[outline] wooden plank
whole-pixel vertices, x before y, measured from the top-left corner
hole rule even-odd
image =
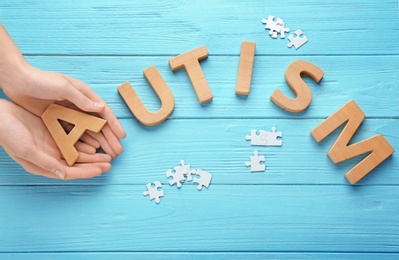
[[[346,56],[342,57],[328,56],[301,56],[300,59],[304,59],[316,65],[324,71],[325,75],[319,85],[307,76],[305,80],[313,94],[313,99],[309,107],[304,112],[297,114],[287,112],[275,105],[269,98],[276,88],[289,97],[295,97],[283,78],[288,64],[300,58],[294,56],[274,56],[270,57],[256,56],[252,80],[251,93],[245,98],[235,95],[235,86],[239,59],[240,43],[237,43],[237,56],[211,56],[200,62],[214,97],[213,101],[205,105],[200,106],[187,74],[184,70],[172,72],[168,64],[169,56],[143,57],[28,57],[29,62],[38,67],[46,70],[62,72],[84,81],[90,85],[112,108],[118,117],[132,117],[132,114],[117,92],[117,87],[126,81],[130,82],[145,105],[152,111],[157,111],[160,107],[160,101],[143,75],[143,70],[154,64],[170,88],[175,98],[175,109],[170,117],[175,118],[326,118],[351,99],[355,100],[368,117],[379,118],[398,118],[399,103],[395,97],[399,95],[399,56]]]
[[[47,260],[59,259],[57,260],[72,259],[87,259],[106,260],[110,259],[117,260],[128,260],[135,259],[148,260],[181,259],[247,259],[319,259],[323,260],[328,258],[348,260],[351,259],[378,259],[397,260],[399,256],[399,253],[338,253],[330,252],[326,253],[304,252],[275,252],[271,253],[257,252],[217,252],[213,253],[183,252],[159,252],[155,253],[149,252],[107,252],[103,253],[97,252],[78,252],[62,253],[0,253],[2,260],[14,259]]]
[[[339,131],[334,132],[319,144],[310,136],[310,131],[321,123],[323,119],[292,120],[288,119],[223,119],[215,120],[211,119],[191,120],[168,120],[155,127],[145,127],[133,119],[121,119],[128,136],[122,141],[124,148],[124,153],[112,161],[113,169],[99,178],[73,182],[62,182],[28,175],[1,150],[0,157],[0,185],[53,184],[107,185],[132,184],[145,184],[152,181],[159,180],[166,184],[168,180],[165,175],[166,171],[178,165],[180,160],[184,160],[195,169],[203,169],[213,174],[212,184],[231,184],[235,185],[248,184],[305,184],[320,185],[327,184],[350,185],[343,175],[358,163],[362,156],[335,165],[326,155],[338,135]],[[365,119],[351,142],[357,142],[381,133],[395,149],[399,151],[399,138],[397,132],[399,128],[399,121],[387,119]],[[395,153],[361,180],[357,185],[399,185],[399,164]],[[245,136],[250,134],[251,129],[263,129],[270,132],[273,126],[283,133],[283,147],[273,147],[250,146],[250,142],[245,140]],[[245,166],[245,162],[249,161],[249,157],[256,149],[266,157],[266,173],[250,173],[250,169]]]
[[[147,2],[123,0],[117,2],[112,0],[98,1],[80,1],[56,2],[49,0],[30,2],[28,8],[24,0],[12,1],[3,0],[0,4],[0,15],[4,24],[25,54],[85,54],[176,55],[202,45],[209,45],[211,54],[230,54],[236,52],[235,42],[239,47],[242,39],[258,43],[257,53],[266,55],[329,54],[399,54],[397,27],[398,9],[397,0],[377,1],[338,1],[334,0],[320,1],[300,0],[290,1],[289,6],[278,2],[253,1],[249,4],[243,1],[208,1],[194,2],[188,0],[171,3],[165,0]],[[287,47],[288,39],[271,39],[260,20],[270,15],[282,18],[293,32],[300,28],[309,39],[307,44],[296,51]]]
[[[0,19],[31,63],[46,70],[63,72],[85,81],[109,103],[126,128],[128,136],[123,142],[126,151],[113,162],[112,171],[98,178],[68,182],[37,177],[27,174],[0,148],[0,259],[59,259],[139,259],[190,258],[263,259],[271,258],[320,259],[399,258],[399,230],[397,214],[399,207],[399,167],[396,153],[352,188],[343,175],[361,159],[357,158],[335,165],[326,155],[337,136],[338,131],[317,144],[310,135],[310,131],[349,100],[354,99],[367,116],[355,137],[354,142],[382,133],[395,149],[399,148],[398,95],[399,70],[398,1],[360,1],[328,0],[324,1],[294,0],[287,5],[265,1],[183,1],[49,1],[2,0],[0,4]],[[136,121],[118,94],[116,88],[125,81],[130,81],[147,107],[155,112],[161,106],[142,74],[143,69],[155,64],[175,95],[176,106],[171,119],[156,127],[144,127]],[[293,96],[284,80],[285,69],[295,59],[305,59],[320,67],[326,74],[319,85],[308,78],[304,78],[313,93],[313,100],[308,109],[298,115],[285,112],[270,101],[270,96],[277,87],[288,96]],[[172,72],[168,65],[169,58],[203,45],[209,49],[209,57],[200,63],[215,99],[208,104],[200,106],[185,71]],[[177,165],[181,159],[214,174],[211,186],[198,192],[195,185],[184,184],[180,190],[167,185],[166,170]],[[236,96],[234,90],[239,60],[240,45],[243,40],[255,42],[257,47],[250,95],[245,98]],[[298,50],[287,48],[288,40],[272,40],[260,20],[268,15],[283,18],[292,31],[302,29],[310,41]],[[269,129],[273,126],[284,133],[284,147],[251,147],[244,138],[251,129]],[[159,206],[142,196],[146,182],[162,180],[166,193]],[[251,173],[244,165],[255,148],[266,155],[266,173]]]
[[[212,185],[208,190],[198,191],[195,185],[183,185],[181,189],[174,187],[165,187],[165,196],[158,205],[142,195],[145,185],[122,185],[88,186],[29,186],[25,187],[13,186],[0,186],[0,220],[1,252],[24,252],[135,251],[154,252],[158,251],[177,252],[235,252],[286,252],[288,244],[290,252],[309,252],[398,253],[399,243],[399,230],[397,215],[399,208],[399,186],[288,185]]]

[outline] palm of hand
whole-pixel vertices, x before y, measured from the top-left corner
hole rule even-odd
[[[43,71],[30,66],[25,69],[25,74],[24,80],[12,82],[8,87],[4,89],[5,94],[14,102],[37,116],[41,116],[50,104],[57,103],[63,106],[79,110],[76,105],[78,103],[83,107],[87,106],[91,103],[90,99],[103,103],[105,102],[98,96],[86,85],[80,81],[59,73]],[[98,115],[107,120],[108,124],[103,128],[102,133],[93,133],[85,134],[83,140],[88,141],[90,145],[98,147],[101,146],[105,152],[115,158],[118,154],[122,153],[123,149],[119,139],[125,136],[123,129],[110,109],[107,105]],[[65,99],[69,96],[69,100]]]
[[[55,143],[40,119],[34,115],[10,103],[8,104],[2,104],[7,106],[7,112],[10,112],[2,115],[3,123],[1,132],[6,133],[2,135],[3,140],[2,144],[5,151],[27,171],[33,173],[37,173],[42,166],[31,163],[27,158],[38,151],[34,151],[36,149],[52,155],[52,157],[56,158],[62,163],[61,155]],[[6,134],[12,133],[12,138]]]
[[[4,100],[0,100],[0,106],[2,112],[0,116],[3,123],[0,127],[0,140],[5,151],[28,172],[54,178],[60,177],[49,171],[49,161],[56,160],[64,169],[67,174],[66,179],[85,178],[92,177],[110,169],[109,161],[112,159],[107,155],[103,154],[95,154],[95,150],[89,154],[80,152],[79,161],[84,163],[77,164],[73,167],[68,167],[54,141],[40,118],[13,104]],[[37,157],[44,154],[50,160],[43,160]],[[83,145],[82,150],[88,150],[87,145]]]
[[[62,74],[51,72],[42,71],[30,66],[26,73],[29,76],[25,76],[23,81],[19,81],[13,82],[13,85],[3,89],[6,95],[15,103],[37,116],[41,116],[50,104],[63,100],[62,96],[63,94],[63,90],[66,86],[68,82],[63,76]]]

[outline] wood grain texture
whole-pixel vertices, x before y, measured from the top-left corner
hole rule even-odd
[[[66,182],[66,184],[97,185],[143,184],[160,179],[166,180],[165,174],[167,170],[179,165],[180,160],[184,160],[195,168],[206,170],[213,174],[212,184],[225,184],[234,185],[249,184],[273,184],[300,185],[304,184],[317,185],[350,185],[344,176],[347,171],[358,163],[362,156],[335,165],[326,154],[342,129],[336,131],[330,135],[321,143],[317,143],[310,134],[311,130],[321,123],[323,119],[294,120],[288,119],[190,119],[168,120],[162,124],[155,127],[146,127],[131,118],[121,120],[128,136],[122,141],[125,152],[112,162],[113,169],[99,178],[87,180]],[[394,148],[399,149],[399,137],[396,132],[399,127],[399,120],[365,119],[352,141],[357,142],[370,137],[378,133],[384,135]],[[2,184],[17,185],[52,184],[59,185],[63,183],[39,177],[35,178],[28,175],[2,151],[0,155],[0,162],[2,166],[0,178]],[[357,184],[360,185],[382,185],[399,184],[399,167],[395,153]],[[258,147],[250,146],[250,142],[244,139],[249,134],[251,129],[264,129],[270,131],[272,126],[283,132],[283,147]],[[261,174],[251,173],[245,165],[256,148],[266,156],[267,171]],[[316,163],[304,166],[305,161],[311,161]]]
[[[331,133],[343,124],[345,124],[343,129],[330,149],[328,155],[334,163],[338,163],[360,155],[362,154],[369,153],[363,160],[345,174],[345,176],[351,184],[356,184],[357,182],[394,153],[394,149],[384,137],[380,134],[359,142],[350,144],[350,141],[365,118],[365,114],[363,112],[358,106],[354,100],[351,100],[335,112],[319,125],[311,131],[311,134],[316,141],[319,142],[327,137]]]
[[[289,112],[294,113],[299,113],[304,111],[310,104],[312,100],[312,92],[308,86],[302,78],[302,75],[306,75],[310,77],[318,84],[324,75],[324,72],[319,68],[313,64],[304,60],[296,60],[291,63],[287,68],[285,74],[285,79],[287,84],[291,89],[295,95],[294,98],[289,98],[282,93],[278,88],[271,95],[270,99],[281,108]]]
[[[236,94],[248,96],[250,92],[251,83],[254,59],[255,55],[256,43],[254,42],[243,41],[241,45],[240,57],[237,75],[236,86],[236,91],[235,89]]]
[[[327,252],[334,248],[334,252],[377,252],[396,253],[395,245],[399,243],[399,227],[397,223],[397,213],[399,209],[399,191],[397,186],[385,186],[297,185],[211,185],[209,189],[198,191],[195,184],[184,184],[180,190],[175,187],[165,187],[165,196],[158,205],[141,195],[146,185],[62,186],[55,189],[51,186],[0,187],[0,209],[3,219],[14,219],[0,224],[0,233],[7,238],[2,240],[1,251],[6,252],[124,251],[209,252],[237,251],[252,252],[284,252],[288,243],[291,251]],[[19,214],[22,210],[30,214]]]
[[[169,59],[169,65],[173,71],[184,68],[187,73],[191,83],[197,96],[198,100],[201,104],[211,101],[213,97],[212,92],[207,81],[200,64],[200,60],[207,58],[209,53],[206,46],[201,46],[194,49]]]
[[[305,81],[312,91],[313,99],[308,109],[298,114],[289,113],[281,109],[270,100],[270,96],[276,88],[289,97],[295,97],[283,78],[285,71],[289,64],[299,58],[295,56],[256,56],[252,80],[251,92],[247,98],[238,98],[235,92],[235,88],[239,59],[240,43],[237,41],[235,56],[210,56],[205,60],[201,61],[201,66],[208,81],[214,97],[213,102],[200,106],[185,71],[181,69],[173,73],[168,64],[168,60],[173,56],[137,57],[117,57],[43,56],[27,57],[28,61],[33,65],[43,69],[65,73],[84,81],[96,91],[111,107],[117,116],[121,118],[132,118],[131,112],[124,103],[117,91],[117,87],[127,81],[131,83],[143,102],[149,110],[157,111],[161,106],[158,98],[143,75],[143,70],[154,64],[175,96],[175,108],[170,118],[292,118],[296,119],[319,118],[326,118],[351,99],[355,100],[369,118],[389,118],[398,119],[399,103],[395,97],[399,95],[399,60],[399,56],[299,56],[303,59],[319,66],[326,74],[318,85],[311,78],[304,77]]]
[[[341,130],[342,126],[317,144],[310,134],[311,130],[353,98],[367,116],[351,141],[355,143],[381,133],[395,150],[399,150],[399,33],[398,1],[355,0],[231,1],[102,0],[98,1],[2,0],[0,4],[0,20],[21,49],[29,63],[41,69],[64,73],[84,81],[109,104],[125,128],[128,136],[122,141],[125,152],[113,160],[111,171],[93,179],[64,182],[28,174],[0,148],[0,259],[288,259],[397,259],[399,255],[399,161],[395,153],[352,187],[343,176],[363,158],[364,154],[335,165],[326,154]],[[143,70],[155,65],[174,97],[175,107],[168,120],[156,126],[145,126],[138,122],[118,93],[117,87],[129,80],[148,111],[159,111],[161,102],[143,75]],[[290,113],[280,108],[269,99],[276,88],[292,99],[294,95],[284,79],[285,70],[294,60],[307,60],[325,72],[323,79],[318,85],[309,76],[302,77],[312,92],[312,101],[306,110],[298,114]],[[213,95],[212,102],[200,105],[185,70],[172,71],[168,63],[172,58],[205,44],[210,55],[199,63]],[[208,171],[214,175],[209,189],[198,191],[195,184],[185,183],[180,190],[167,184],[166,171],[179,164],[182,159],[196,168]],[[236,95],[235,91],[241,44],[244,40],[256,43],[250,94],[244,97]],[[271,39],[261,20],[269,15],[282,18],[291,31],[301,29],[310,41],[298,50],[287,48],[288,39]],[[245,137],[253,129],[271,130],[273,126],[283,133],[283,147],[251,147]],[[157,180],[164,184],[165,195],[158,206],[142,195],[146,183]],[[256,148],[265,155],[267,168],[265,173],[251,173],[245,164]]]
[[[232,54],[236,51],[235,42],[239,47],[243,39],[258,43],[257,55],[304,55],[308,54],[331,55],[374,55],[399,54],[397,26],[398,9],[396,0],[387,0],[383,3],[373,0],[358,1],[332,0],[319,1],[305,0],[274,2],[259,0],[249,2],[241,1],[220,1],[206,0],[193,3],[187,0],[171,2],[166,0],[151,0],[146,2],[125,0],[85,1],[55,2],[50,0],[36,1],[29,2],[28,6],[24,0],[1,2],[0,17],[12,36],[18,41],[24,54],[70,54],[157,55],[177,55],[202,45],[208,46],[211,54]],[[292,30],[301,29],[310,40],[307,44],[296,51],[287,48],[287,41],[271,40],[260,21],[268,15],[280,16]]]
[[[78,252],[68,253],[62,252],[64,253],[6,253],[2,254],[3,259],[16,259],[23,258],[33,260],[52,260],[55,258],[60,260],[71,259],[94,259],[103,260],[107,259],[120,260],[143,259],[143,260],[174,259],[185,259],[189,258],[194,259],[223,259],[227,260],[234,259],[299,259],[319,259],[323,260],[329,258],[348,260],[349,259],[381,259],[394,260],[398,259],[399,254],[395,253],[345,253],[325,252],[321,253],[313,252],[274,252],[270,253],[260,252],[178,252],[180,253],[172,252],[99,252]]]
[[[86,131],[89,130],[98,134],[108,121],[101,118],[97,117],[75,110],[54,104],[51,104],[42,115],[41,117],[49,132],[50,133],[66,161],[69,166],[73,166],[79,157],[79,154],[75,147],[75,145]],[[61,120],[73,125],[73,127],[67,134],[60,121]]]
[[[159,124],[167,119],[168,117],[173,111],[175,103],[173,94],[168,86],[159,73],[155,66],[151,66],[144,70],[144,75],[151,86],[157,95],[160,101],[161,105],[160,109],[155,112],[149,111],[145,106],[129,82],[124,83],[118,87],[118,92],[121,96],[126,104],[134,115],[136,119],[145,125],[149,126],[153,126]]]

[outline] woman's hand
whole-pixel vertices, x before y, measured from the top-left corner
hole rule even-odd
[[[100,116],[108,122],[100,134],[91,134],[102,147],[105,152],[114,157],[115,157],[124,151],[119,139],[124,138],[126,134],[122,126],[106,103],[87,85],[81,81],[59,73],[44,71],[31,66],[26,61],[23,56],[6,31],[0,23],[0,87],[7,96],[15,103],[37,116],[41,116],[51,103],[61,102],[65,105],[71,107],[75,106],[84,111]]]
[[[52,178],[66,179],[89,178],[100,175],[104,172],[111,170],[111,156],[106,154],[101,154],[97,153],[95,148],[85,143],[79,142],[75,145],[79,153],[79,158],[77,163],[71,167],[67,165],[54,141],[40,118],[20,107],[6,100],[0,100],[0,144],[9,155],[13,159],[21,165],[27,172]]]
[[[87,112],[91,112],[95,115],[107,120],[107,123],[102,130],[102,133],[89,133],[93,138],[97,140],[105,152],[114,158],[123,152],[123,148],[119,139],[124,138],[126,134],[122,126],[107,104],[88,86],[84,82],[59,73],[44,71],[33,67],[28,64],[24,64],[18,71],[12,72],[19,75],[10,76],[11,80],[7,80],[3,85],[3,91],[11,100],[35,115],[40,116],[47,108],[52,103],[58,103],[64,106],[80,109]]]

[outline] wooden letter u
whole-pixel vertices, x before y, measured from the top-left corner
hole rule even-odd
[[[166,83],[161,76],[155,66],[151,66],[144,71],[144,75],[151,86],[157,95],[161,102],[161,108],[156,112],[150,112],[145,106],[129,82],[124,83],[118,87],[118,91],[127,105],[138,121],[145,125],[149,126],[153,126],[158,124],[162,122],[167,119],[169,115],[173,112],[175,103],[173,94]]]

